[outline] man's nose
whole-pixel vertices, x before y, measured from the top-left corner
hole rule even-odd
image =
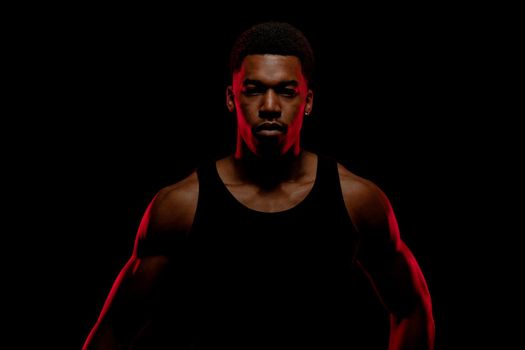
[[[259,112],[259,116],[264,119],[275,119],[280,117],[281,113],[281,108],[280,104],[279,97],[272,89],[268,89],[264,95],[263,103],[261,107]]]

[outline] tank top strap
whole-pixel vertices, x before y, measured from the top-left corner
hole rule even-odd
[[[199,190],[203,189],[207,191],[212,191],[217,189],[216,176],[216,169],[215,171],[216,163],[214,162],[209,162],[202,166],[197,169],[197,173],[199,184]]]
[[[325,204],[330,206],[344,204],[342,195],[337,161],[326,156],[318,155],[318,168],[316,185],[313,190],[316,197],[320,197],[322,201],[326,200]],[[337,201],[333,202],[335,198]]]

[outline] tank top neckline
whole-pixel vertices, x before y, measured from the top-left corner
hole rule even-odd
[[[316,167],[316,172],[314,181],[312,186],[304,198],[293,206],[289,208],[273,212],[267,212],[251,208],[247,206],[236,198],[227,187],[218,173],[216,161],[212,166],[213,170],[213,175],[218,183],[221,190],[225,192],[230,201],[233,202],[237,206],[248,212],[253,213],[257,215],[274,215],[274,216],[287,214],[300,209],[309,202],[314,193],[319,186],[321,168],[320,164],[322,156],[316,155],[317,160]]]

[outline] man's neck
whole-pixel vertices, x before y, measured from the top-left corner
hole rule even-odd
[[[283,155],[276,157],[265,157],[257,156],[250,152],[243,152],[241,157],[236,156],[232,157],[232,164],[235,175],[241,183],[252,183],[270,190],[276,187],[283,182],[293,182],[304,176],[306,171],[305,164],[306,151],[300,150],[297,155],[291,151]]]

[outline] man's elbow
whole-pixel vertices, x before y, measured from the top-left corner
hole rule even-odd
[[[390,349],[434,349],[435,326],[430,298],[423,298],[413,306],[409,312],[401,314],[391,313],[390,316],[391,333],[390,340]]]
[[[89,350],[122,349],[123,347],[118,341],[116,337],[112,328],[106,323],[100,323],[95,326],[88,336],[81,350]]]

